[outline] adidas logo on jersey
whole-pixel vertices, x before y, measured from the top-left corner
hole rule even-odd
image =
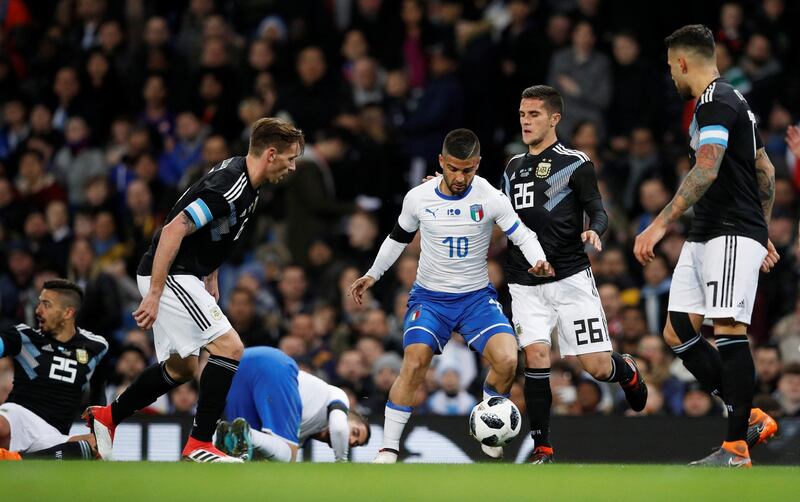
[[[737,305],[737,308],[744,308],[745,304],[744,300],[740,301]]]
[[[54,350],[51,344],[47,344],[41,348],[41,350],[50,352],[54,352]]]

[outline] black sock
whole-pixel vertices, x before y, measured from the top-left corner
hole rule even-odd
[[[550,367],[546,368],[525,368],[524,396],[530,424],[531,436],[536,447],[541,446],[551,447],[549,439],[549,429],[552,395],[550,384]]]
[[[707,341],[699,333],[695,337],[686,342],[672,348],[673,352],[681,359],[684,365],[706,391],[713,395],[720,395],[722,387],[722,360],[718,351]]]
[[[722,379],[723,399],[728,409],[728,429],[726,441],[744,440],[746,436],[755,388],[755,370],[747,336],[724,336],[716,338],[722,362]]]
[[[136,379],[111,405],[112,419],[116,425],[132,415],[137,411],[151,404],[157,399],[182,383],[174,380],[169,376],[164,362],[149,367],[142,372]]]
[[[63,443],[40,451],[22,454],[23,459],[69,460],[91,460],[94,456],[88,441],[75,441]]]
[[[622,385],[629,383],[634,376],[634,371],[626,361],[624,357],[617,352],[611,352],[612,371],[609,377],[606,381],[611,382],[618,382]]]
[[[239,361],[219,356],[211,355],[201,375],[198,404],[191,436],[198,441],[207,442],[211,441],[217,421],[223,413],[228,392],[232,381],[238,368]]]

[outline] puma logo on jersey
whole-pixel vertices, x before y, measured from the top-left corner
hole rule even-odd
[[[425,208],[425,212],[430,213],[435,219],[436,217],[436,213],[438,210],[438,208],[432,210],[429,208]]]

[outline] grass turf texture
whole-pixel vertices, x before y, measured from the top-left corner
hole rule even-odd
[[[667,500],[674,502],[693,500],[796,500],[800,493],[800,468],[757,466],[750,470],[694,468],[670,465],[599,465],[559,464],[547,466],[510,465],[506,464],[439,465],[299,464],[254,463],[242,465],[221,465],[185,463],[75,462],[24,461],[0,463],[0,499],[10,501],[65,501],[70,500],[111,502],[169,500],[173,501],[224,500],[404,500],[583,500],[636,501]]]

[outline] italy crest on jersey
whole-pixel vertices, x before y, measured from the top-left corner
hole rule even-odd
[[[420,310],[418,309],[411,313],[409,317],[410,321],[415,321],[419,319],[420,315]]]
[[[482,204],[474,204],[470,206],[470,215],[472,220],[476,222],[481,222],[484,217],[484,212]]]

